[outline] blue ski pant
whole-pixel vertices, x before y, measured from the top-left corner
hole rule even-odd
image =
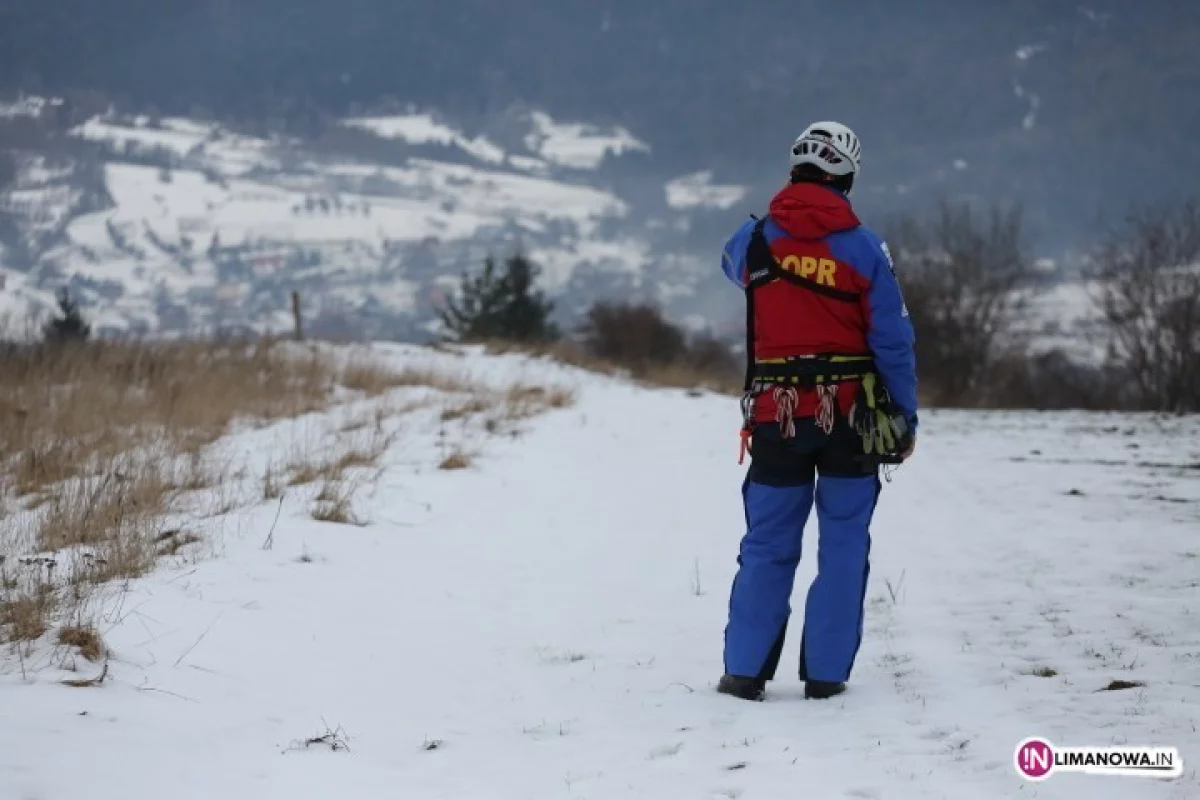
[[[860,439],[840,417],[832,433],[827,435],[809,419],[796,419],[796,436],[785,440],[775,424],[759,424],[754,431],[751,453],[752,461],[742,488],[747,529],[740,546],[739,567],[732,586],[724,650],[725,673],[772,680],[779,662],[791,611],[790,599],[801,554],[804,528],[815,501],[819,529],[817,575],[807,594],[802,635],[799,672],[801,680],[847,681],[862,639],[865,591],[869,572],[870,526],[880,489],[877,468],[864,466]]]

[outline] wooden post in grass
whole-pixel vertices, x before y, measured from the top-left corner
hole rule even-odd
[[[299,291],[293,290],[291,293],[292,311],[294,322],[294,337],[296,341],[303,341],[303,335],[302,320]]]

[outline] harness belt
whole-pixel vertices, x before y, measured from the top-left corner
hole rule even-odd
[[[813,355],[771,359],[756,359],[751,370],[752,377],[751,390],[760,390],[767,385],[790,385],[810,388],[820,384],[834,384],[844,381],[857,380],[875,372],[875,364],[872,355]]]

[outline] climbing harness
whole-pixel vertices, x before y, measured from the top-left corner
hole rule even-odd
[[[870,354],[820,354],[761,359],[755,358],[755,319],[754,300],[756,291],[764,286],[782,280],[842,302],[858,303],[859,293],[834,288],[783,269],[772,253],[764,233],[765,219],[757,219],[745,254],[750,277],[746,287],[746,353],[747,361],[741,406],[743,421],[740,437],[739,464],[743,463],[746,453],[750,452],[755,418],[755,403],[758,396],[770,390],[776,405],[776,417],[783,438],[795,437],[794,413],[799,399],[798,389],[816,389],[819,405],[814,422],[827,434],[832,432],[836,420],[838,387],[841,382],[859,380],[874,374],[874,360]]]

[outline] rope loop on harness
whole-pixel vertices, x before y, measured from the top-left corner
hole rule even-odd
[[[775,386],[773,392],[774,399],[776,404],[776,420],[779,424],[782,437],[787,439],[795,437],[795,428],[794,413],[799,401],[799,393],[794,387]]]
[[[816,387],[819,401],[815,420],[818,427],[827,435],[831,434],[835,425],[836,413],[836,399],[838,392],[838,384],[820,384]]]

